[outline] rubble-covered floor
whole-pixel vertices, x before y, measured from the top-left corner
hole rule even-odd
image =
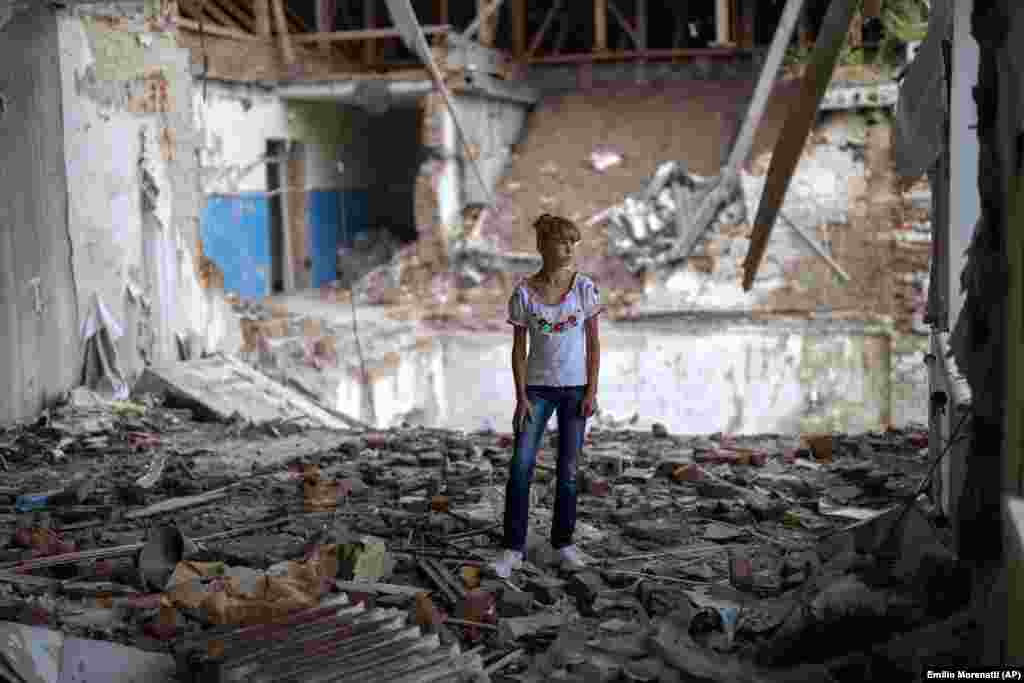
[[[933,507],[916,493],[927,468],[927,435],[921,431],[799,437],[668,434],[660,425],[648,432],[593,429],[580,467],[578,545],[592,558],[591,568],[572,575],[559,571],[546,541],[553,495],[553,448],[546,442],[537,471],[528,563],[507,582],[491,576],[484,567],[498,550],[510,435],[416,428],[376,431],[304,429],[297,420],[250,424],[195,421],[189,408],[171,409],[152,399],[109,404],[77,389],[70,403],[35,421],[0,431],[1,496],[6,507],[0,519],[0,628],[3,637],[64,637],[64,667],[97,639],[131,646],[104,661],[144,651],[191,655],[231,673],[230,680],[365,680],[628,681],[911,680],[921,665],[970,658],[977,633],[966,607],[968,583]],[[39,663],[0,648],[0,680],[71,681],[23,670]],[[327,601],[329,610],[302,613],[275,635],[231,630],[282,619]],[[176,667],[168,656],[149,669],[149,681]]]

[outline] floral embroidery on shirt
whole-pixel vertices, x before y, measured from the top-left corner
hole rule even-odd
[[[578,318],[574,315],[570,315],[565,320],[555,323],[544,318],[539,315],[535,315],[535,320],[540,331],[546,334],[559,334],[569,329],[578,325]]]

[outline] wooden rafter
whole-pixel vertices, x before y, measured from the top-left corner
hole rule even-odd
[[[816,117],[819,105],[831,78],[855,11],[855,4],[834,0],[828,9],[813,52],[803,78],[800,99],[790,111],[773,152],[763,194],[757,212],[749,250],[744,262],[743,289],[748,292],[751,288],[794,172]]]
[[[311,43],[324,41],[329,42],[346,42],[388,38],[398,38],[402,35],[398,29],[390,28],[380,28],[376,29],[350,30],[316,33],[303,33],[290,35],[293,43]],[[423,32],[427,35],[443,34],[452,30],[452,26],[422,26]]]
[[[244,29],[251,32],[255,32],[257,28],[257,23],[255,19],[251,8],[247,9],[243,6],[242,0],[219,0],[221,7],[229,13],[235,20],[241,24]]]
[[[272,24],[271,17],[270,0],[252,0],[253,4],[256,27],[255,32],[267,38],[271,35],[271,28]]]
[[[527,0],[512,0],[511,8],[512,38],[512,42],[513,54],[516,59],[522,58],[526,50],[527,36]]]
[[[290,32],[288,27],[286,18],[284,0],[272,0],[272,7],[275,24],[277,28],[279,36],[279,42],[287,64],[293,64],[296,60],[294,49],[290,37]]]
[[[265,42],[267,38],[260,36],[251,34],[204,21],[202,24],[195,20],[181,16],[179,16],[176,23],[181,28],[198,33],[206,33],[212,35],[243,41]]]
[[[213,0],[197,0],[202,7],[206,15],[224,27],[236,30],[245,30],[241,23],[236,20],[226,12]]]
[[[594,41],[593,50],[596,52],[603,52],[608,50],[608,35],[607,8],[608,0],[594,0]]]

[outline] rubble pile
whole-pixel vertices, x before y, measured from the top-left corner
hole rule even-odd
[[[627,197],[623,203],[609,209],[607,216],[609,223],[609,252],[622,258],[630,272],[635,273],[656,268],[659,264],[659,255],[670,250],[687,232],[686,218],[695,214],[702,201],[714,187],[715,179],[689,173],[684,163],[671,161],[660,165],[647,186],[636,196]],[[733,197],[712,222],[709,232],[721,231],[723,226],[734,226],[744,222],[747,210],[741,197]],[[698,257],[704,252],[699,242],[695,252]]]
[[[12,638],[63,638],[64,667],[82,643],[116,643],[122,648],[104,659],[150,656],[146,680],[204,680],[215,669],[226,680],[681,681],[864,680],[866,671],[899,677],[927,660],[958,657],[971,622],[963,613],[966,583],[926,498],[917,495],[927,467],[927,433],[917,431],[851,435],[679,436],[658,425],[650,432],[595,428],[589,433],[577,480],[580,495],[576,542],[591,560],[586,571],[563,573],[546,538],[553,500],[555,433],[546,440],[536,468],[530,537],[525,565],[507,581],[492,576],[486,565],[499,551],[506,470],[512,454],[512,435],[494,432],[464,433],[439,429],[337,430],[302,428],[297,421],[212,423],[154,397],[111,403],[78,389],[69,402],[37,420],[0,431],[0,505],[0,631]],[[0,651],[0,679],[52,680],[31,660]],[[916,659],[888,642],[892,633],[911,640],[923,629],[955,629],[957,639],[930,637]],[[102,680],[129,680],[114,672]]]

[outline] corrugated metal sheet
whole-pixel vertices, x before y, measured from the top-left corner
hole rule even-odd
[[[306,683],[411,682],[472,680],[487,681],[479,655],[462,656],[457,647],[441,648],[437,635],[424,636],[418,626],[407,626],[407,612],[390,609],[366,610],[362,604],[349,607],[347,598],[343,595],[321,607],[296,613],[281,623],[223,630],[185,642],[177,650],[179,680],[188,683]]]

